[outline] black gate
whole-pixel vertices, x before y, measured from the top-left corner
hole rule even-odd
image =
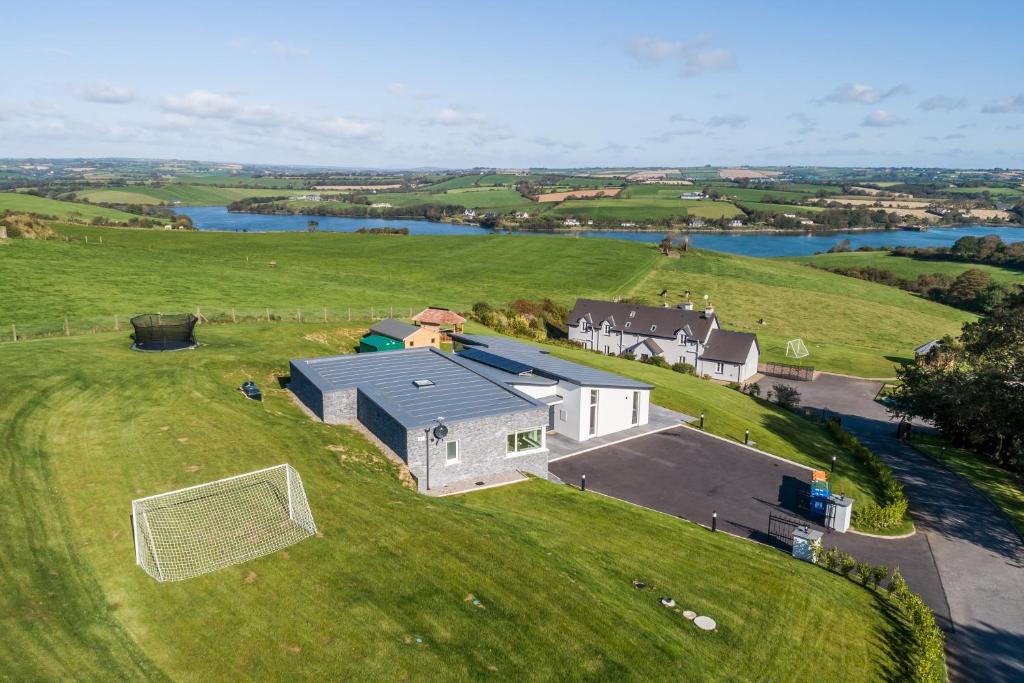
[[[770,512],[768,530],[769,544],[786,549],[792,550],[793,538],[793,532],[796,528],[806,526],[804,522],[796,520]]]
[[[835,528],[836,505],[830,500],[826,503],[825,510],[825,515],[823,523],[826,529],[831,530]]]

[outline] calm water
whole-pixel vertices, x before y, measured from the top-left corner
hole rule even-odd
[[[760,257],[809,255],[819,251],[826,251],[840,240],[849,239],[853,249],[863,246],[948,246],[964,235],[980,236],[997,233],[1005,242],[1024,241],[1024,228],[977,226],[956,228],[933,228],[925,232],[909,231],[839,232],[813,235],[768,233],[694,233],[689,235],[691,245],[700,248]],[[483,228],[422,220],[384,219],[291,215],[266,215],[228,212],[225,207],[177,207],[178,211],[191,217],[195,226],[201,230],[242,231],[254,232],[273,231],[307,231],[307,220],[314,219],[319,222],[318,231],[353,232],[363,227],[407,227],[411,234],[430,235],[482,235],[492,231]],[[511,233],[516,234],[544,234],[566,239],[583,238],[612,238],[655,243],[662,239],[663,233],[622,231],[583,231],[576,233]]]

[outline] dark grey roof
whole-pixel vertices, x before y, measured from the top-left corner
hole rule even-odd
[[[711,332],[709,340],[700,357],[705,360],[719,361],[734,364],[742,364],[746,362],[751,345],[758,346],[756,335],[752,333],[716,329]]]
[[[301,372],[324,393],[355,388],[372,400],[408,429],[426,426],[442,416],[446,422],[457,422],[536,409],[544,405],[483,375],[451,355],[432,348],[422,348],[375,353],[355,354],[292,361],[292,371]],[[418,380],[431,380],[432,386],[418,387],[413,384]]]
[[[933,339],[920,346],[915,349],[915,355],[926,355],[934,348],[942,345],[941,339]]]
[[[557,385],[557,379],[536,375],[531,372],[524,374],[515,374],[475,361],[471,360],[461,352],[453,357],[464,366],[493,381],[502,383],[506,385],[553,386]]]
[[[552,356],[548,351],[503,337],[498,337],[464,334],[451,334],[452,339],[467,345],[484,347],[491,353],[530,366],[533,370],[533,374],[556,379],[583,386],[634,389],[653,389],[652,385],[648,384]]]
[[[714,313],[706,318],[703,311],[656,307],[578,298],[567,319],[569,325],[576,326],[581,318],[596,326],[608,320],[612,325],[612,329],[633,334],[666,338],[673,338],[680,329],[691,328],[688,334],[702,341],[706,339],[716,317]]]
[[[403,340],[419,330],[419,327],[394,319],[383,319],[370,328],[371,332],[398,340]]]

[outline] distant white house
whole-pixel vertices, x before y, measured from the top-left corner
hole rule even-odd
[[[587,220],[586,224],[589,226],[592,226],[594,223],[594,221],[592,220]]]
[[[290,200],[299,201],[307,201],[318,202],[322,201],[321,195],[316,194],[304,194],[306,195],[301,195],[289,197]]]
[[[516,218],[523,219],[528,219],[531,215],[527,212],[517,212],[515,215]]]
[[[468,218],[472,218],[476,216],[476,214],[475,210],[471,209],[465,209],[463,215],[463,216]]]
[[[629,228],[636,227],[636,223],[632,222],[624,222],[620,223],[620,227]]]
[[[564,220],[563,225],[567,227],[575,227],[581,225],[578,219],[572,218],[568,218]]]
[[[691,219],[688,223],[689,227],[694,228],[706,227],[706,222],[701,219]]]
[[[631,353],[640,360],[656,356],[663,358],[670,364],[682,362],[694,367],[698,375],[725,381],[745,382],[757,372],[759,349],[756,334],[722,330],[712,305],[708,304],[698,312],[689,301],[675,308],[663,308],[587,299],[578,299],[567,319],[569,339],[586,348],[606,354]]]
[[[782,217],[794,219],[797,218],[796,214],[790,213],[784,213]]]
[[[707,198],[706,194],[702,192],[685,192],[680,195],[680,199],[687,200],[702,200]]]
[[[742,227],[745,223],[741,220],[737,219],[733,219],[728,222],[728,227],[734,228],[737,227]]]
[[[385,202],[379,202],[371,204],[371,208],[392,208],[392,204]]]
[[[802,225],[808,226],[812,226],[814,225],[814,221],[812,220],[806,219],[802,219],[798,222]]]

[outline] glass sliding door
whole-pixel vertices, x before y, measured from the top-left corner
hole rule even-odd
[[[590,419],[589,430],[589,435],[593,436],[597,434],[598,423],[598,411],[599,391],[596,389],[590,389],[590,406],[589,415]]]

